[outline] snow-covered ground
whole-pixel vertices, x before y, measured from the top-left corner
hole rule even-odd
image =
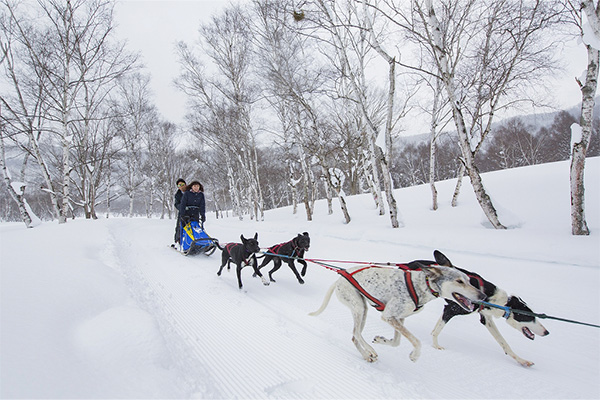
[[[333,272],[310,263],[305,285],[299,285],[286,265],[274,275],[278,282],[264,287],[248,267],[243,270],[244,290],[238,290],[234,270],[217,277],[220,251],[211,256],[185,257],[170,249],[174,224],[173,220],[112,218],[95,221],[75,220],[63,225],[49,222],[30,230],[17,223],[0,224],[1,299],[0,398],[272,398],[276,399],[541,398],[545,399],[600,398],[600,329],[548,319],[541,320],[551,334],[531,341],[499,319],[499,329],[518,355],[536,364],[526,369],[505,354],[475,315],[453,318],[439,337],[444,350],[433,349],[430,333],[445,303],[438,299],[428,304],[422,312],[405,320],[408,328],[423,342],[422,355],[415,364],[408,359],[412,347],[405,338],[397,348],[375,345],[380,359],[372,365],[363,360],[351,341],[351,313],[334,297],[323,314],[314,318],[307,314],[318,308],[328,287],[339,277]],[[405,227],[392,230],[387,216],[379,217],[368,194],[347,199],[353,221],[346,226],[336,201],[334,215],[327,215],[325,202],[318,202],[314,222],[307,222],[302,208],[293,216],[290,208],[268,211],[263,222],[208,218],[206,230],[224,243],[257,233],[262,247],[284,242],[307,230],[313,241],[306,258],[371,262],[406,262],[416,259],[431,259],[434,248],[443,251],[456,265],[477,272],[510,293],[519,294],[536,312],[600,325],[600,158],[586,162],[586,217],[592,233],[588,238],[570,235],[568,162],[484,174],[484,182],[509,229],[502,232],[488,228],[466,180],[458,208],[448,205],[455,181],[439,182],[440,210],[432,211],[428,185],[395,191]],[[379,319],[378,312],[371,308],[364,335],[367,340],[379,334],[390,337],[393,330]]]

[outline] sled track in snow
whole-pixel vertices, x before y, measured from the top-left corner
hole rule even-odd
[[[243,270],[252,292],[238,291],[233,269],[219,278],[215,275],[219,258],[185,258],[164,248],[165,255],[157,254],[157,265],[136,265],[135,251],[120,252],[117,258],[131,290],[142,308],[151,313],[157,320],[173,359],[188,387],[191,397],[220,398],[323,398],[374,398],[389,397],[385,390],[371,386],[368,374],[356,373],[366,366],[356,354],[350,342],[346,341],[341,345],[332,345],[316,327],[299,325],[295,319],[288,318],[259,296],[261,290],[269,290],[251,279],[249,271]],[[357,368],[344,367],[355,363],[336,363],[340,357],[356,358]],[[298,363],[281,362],[277,359],[294,357]],[[353,388],[347,393],[340,393],[339,386]],[[360,391],[356,390],[356,380],[364,380]],[[163,257],[171,262],[160,264]],[[248,304],[253,315],[248,316]],[[335,385],[328,384],[333,378]]]

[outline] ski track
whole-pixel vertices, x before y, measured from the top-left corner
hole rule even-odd
[[[296,393],[298,398],[379,398],[391,396],[389,392],[373,387],[368,375],[358,374],[355,368],[349,368],[335,361],[340,357],[351,357],[360,362],[360,357],[349,340],[324,352],[313,345],[315,336],[324,334],[309,325],[303,326],[277,312],[277,306],[263,299],[266,290],[259,279],[253,278],[251,268],[243,268],[242,276],[245,286],[242,291],[238,291],[234,265],[230,271],[225,269],[220,278],[215,275],[220,261],[219,252],[212,256],[184,257],[165,247],[157,256],[157,262],[151,265],[135,265],[136,248],[141,250],[140,243],[131,242],[116,248],[121,269],[126,276],[130,288],[143,307],[157,318],[171,348],[177,352],[174,358],[186,357],[187,361],[182,367],[189,383],[195,379],[190,376],[190,364],[194,365],[193,371],[199,374],[192,383],[192,397],[230,398],[267,398]],[[131,232],[121,232],[117,229],[113,231],[114,243],[122,242],[124,237],[132,238]],[[257,324],[246,326],[239,324],[249,320],[245,314],[250,309],[257,317]],[[278,358],[294,356],[298,368],[291,369],[288,362],[278,363]],[[280,270],[278,276],[289,283],[300,287],[289,271],[288,276]],[[242,348],[250,357],[238,357],[237,348]],[[202,320],[219,321],[218,325],[206,326]],[[307,316],[314,325],[321,325],[317,319]],[[347,387],[350,391],[341,393],[338,387]],[[337,384],[332,386],[326,383],[333,378]],[[360,390],[356,390],[356,380],[361,381]],[[298,310],[305,314],[312,310]],[[234,292],[223,296],[222,292]]]
[[[480,330],[477,316],[469,316],[452,323],[440,338],[440,344],[449,349],[441,352],[432,348],[427,338],[443,307],[442,303],[429,307],[407,321],[407,327],[422,341],[422,354],[417,365],[407,359],[412,347],[405,339],[399,347],[376,346],[380,361],[374,364],[364,363],[351,341],[352,319],[346,308],[333,297],[325,311],[315,318],[306,314],[319,308],[326,290],[337,278],[334,272],[309,264],[305,285],[300,286],[286,264],[273,276],[279,281],[264,288],[260,279],[252,277],[252,268],[242,269],[243,291],[237,288],[235,265],[219,277],[215,274],[220,264],[220,251],[210,256],[184,257],[158,241],[147,243],[144,236],[123,228],[115,221],[110,226],[113,265],[123,273],[138,305],[153,315],[158,323],[180,376],[187,386],[183,391],[191,398],[226,398],[230,399],[267,398],[441,398],[479,398],[481,393],[477,382],[484,381],[491,385],[512,384],[501,389],[509,397],[523,397],[518,387],[525,387],[552,361],[521,342],[509,340],[519,355],[541,362],[542,368],[514,377],[515,362],[505,356],[490,336]],[[392,329],[380,320],[378,313],[370,312],[363,334],[367,342],[376,335],[393,336]],[[455,376],[455,381],[464,383],[441,389],[422,375],[441,374]],[[546,392],[548,398],[557,397],[557,389],[573,382],[547,382],[538,384],[537,393]],[[237,238],[239,234],[235,226],[214,225],[216,238]],[[487,255],[491,261],[516,270],[520,260],[507,260]],[[273,237],[281,238],[280,230],[260,233],[266,243],[274,243]],[[494,281],[494,264],[477,269]],[[141,218],[139,229],[165,229],[161,224],[148,226]],[[154,252],[153,263],[137,263],[148,258],[137,254]],[[481,364],[473,354],[490,354]],[[396,248],[414,249],[415,246],[395,244]],[[449,365],[463,366],[456,370],[443,369]],[[582,330],[582,340],[589,340],[589,333]],[[261,271],[267,277],[272,263]],[[147,236],[161,239],[160,231]],[[326,254],[326,249],[319,249],[316,243],[317,254]],[[374,249],[387,243],[372,242]],[[348,259],[352,259],[352,249],[348,248]],[[472,254],[466,251],[463,258],[471,258]],[[562,269],[565,264],[547,267]],[[511,282],[519,289],[518,282]]]

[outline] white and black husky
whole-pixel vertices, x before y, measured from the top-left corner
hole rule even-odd
[[[482,300],[486,297],[481,291],[470,284],[468,276],[456,268],[439,265],[418,265],[413,262],[406,265],[391,267],[383,267],[368,265],[347,270],[338,271],[342,276],[330,287],[320,308],[309,315],[317,315],[325,310],[334,291],[341,302],[350,308],[354,322],[352,341],[366,361],[373,362],[377,360],[378,356],[374,349],[363,339],[362,332],[365,324],[368,306],[371,305],[381,312],[382,319],[394,328],[394,336],[392,340],[379,336],[374,338],[374,343],[399,346],[401,336],[405,336],[414,347],[410,355],[411,361],[416,361],[420,355],[421,342],[403,325],[405,318],[419,311],[424,304],[438,297],[453,300],[457,306],[462,307],[468,312],[474,311],[473,301]],[[446,259],[442,254],[436,251],[440,255]]]
[[[485,306],[469,311],[450,299],[446,299],[447,303],[440,318],[432,332],[434,348],[443,349],[438,343],[438,336],[448,321],[455,316],[469,314],[475,311],[479,312],[481,321],[500,345],[506,354],[514,359],[523,366],[529,367],[534,363],[517,356],[501,335],[492,318],[504,317],[509,325],[522,332],[524,336],[531,340],[535,339],[535,335],[544,336],[549,334],[548,330],[541,324],[535,316],[518,313],[518,311],[532,312],[525,302],[517,296],[510,296],[504,291],[475,273],[455,267],[467,275],[472,285],[482,290],[486,296],[486,302],[509,308],[510,312],[506,313],[503,309]],[[441,261],[436,258],[437,262],[448,266],[452,266],[449,260]]]

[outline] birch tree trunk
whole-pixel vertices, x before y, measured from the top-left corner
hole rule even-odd
[[[385,215],[385,207],[383,203],[380,199],[381,190],[376,189],[381,187],[380,185],[375,183],[375,179],[378,179],[378,173],[376,170],[374,157],[370,151],[365,151],[365,161],[363,164],[363,173],[369,189],[371,193],[376,207],[379,211],[379,215]]]
[[[572,235],[590,235],[585,216],[585,199],[584,176],[586,152],[591,138],[593,117],[594,99],[598,83],[599,66],[600,62],[599,50],[586,43],[588,59],[585,84],[580,84],[582,96],[582,102],[580,122],[581,130],[581,137],[572,136],[572,141],[570,173],[571,219]],[[600,39],[600,7],[596,7],[591,0],[581,1],[582,8],[596,37]]]
[[[22,220],[25,224],[27,228],[32,228],[32,218],[29,213],[25,204],[24,195],[24,186],[21,187],[21,193],[17,193],[14,189],[10,176],[5,163],[5,153],[4,134],[1,117],[1,107],[0,109],[0,168],[2,171],[4,178],[5,186],[11,197],[16,203]]]
[[[427,22],[431,28],[433,44],[434,44],[434,53],[444,87],[447,93],[458,135],[462,155],[466,171],[469,177],[479,204],[492,226],[497,229],[507,229],[500,222],[496,211],[491,200],[484,187],[481,177],[475,163],[475,158],[468,135],[465,120],[462,112],[460,100],[456,97],[457,89],[454,79],[449,67],[447,55],[444,51],[444,46],[442,41],[440,24],[437,18],[432,4],[432,0],[426,0],[425,2],[427,9],[428,18]]]
[[[388,142],[391,146],[391,126],[395,85],[395,60],[384,51],[378,43],[371,29],[369,30],[375,40],[371,44],[377,51],[388,63],[389,67],[388,80],[389,86],[387,102],[385,135],[386,147],[385,153],[380,149],[373,149],[373,154],[377,160],[377,164],[381,167],[383,176],[384,188],[388,202],[389,212],[391,224],[393,228],[399,227],[397,206],[393,193],[393,186],[389,169],[391,159],[387,160],[387,155],[391,155],[391,148],[388,147]],[[359,110],[362,114],[370,134],[369,136],[371,149],[376,146],[374,142],[377,138],[379,132],[367,110],[366,88],[360,87],[359,81],[352,70],[352,66],[338,30],[343,24],[337,22],[332,9],[326,1],[320,0],[318,4],[324,14],[329,25],[328,29],[330,32],[335,45],[334,46],[340,62],[349,76],[348,78],[355,92]],[[364,27],[364,29],[369,29],[369,27]]]

